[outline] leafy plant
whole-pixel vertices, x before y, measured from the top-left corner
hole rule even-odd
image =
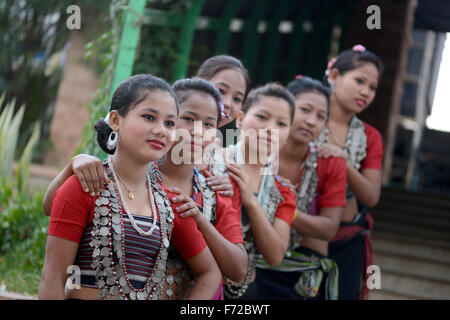
[[[34,131],[19,160],[15,177],[12,173],[12,168],[19,135],[20,126],[23,119],[25,107],[21,106],[14,115],[15,105],[15,99],[12,99],[5,107],[0,116],[0,155],[1,159],[0,166],[0,269],[1,281],[6,281],[3,277],[7,277],[7,286],[15,289],[23,287],[23,292],[34,293],[39,277],[36,273],[40,273],[45,252],[45,243],[48,218],[43,213],[42,206],[43,190],[28,190],[29,168],[33,149],[39,139],[40,129],[39,123],[34,126]],[[27,289],[27,281],[19,283],[15,282],[19,279],[29,278],[30,275],[34,280],[32,290]],[[0,98],[0,105],[4,102],[5,96],[3,93]]]

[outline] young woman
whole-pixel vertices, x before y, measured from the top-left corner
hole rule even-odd
[[[189,295],[190,299],[211,299],[219,287],[221,278],[219,269],[193,219],[182,219],[174,213],[164,191],[147,173],[148,163],[164,156],[173,143],[173,136],[178,111],[175,94],[165,81],[150,75],[136,75],[122,82],[114,93],[107,122],[101,120],[95,126],[98,142],[105,151],[113,155],[104,164],[110,183],[102,188],[100,196],[90,196],[84,192],[76,176],[72,176],[58,189],[53,200],[46,250],[45,262],[39,292],[39,299],[61,299],[65,298],[86,299],[104,298],[109,299],[155,299],[164,298],[164,275],[170,238],[196,275],[196,280]],[[71,266],[80,271],[74,277],[82,276],[74,282],[81,287],[66,286],[67,270]]]
[[[248,255],[248,270],[244,282],[236,283],[228,280],[225,289],[226,297],[232,299],[257,299],[257,289],[254,281],[255,277],[256,256],[260,253],[269,265],[277,265],[283,257],[287,249],[289,238],[289,230],[295,208],[294,196],[288,188],[275,181],[272,170],[273,156],[278,152],[279,146],[286,142],[295,109],[293,97],[285,88],[277,84],[268,84],[250,92],[242,109],[237,118],[236,125],[241,131],[240,142],[225,149],[221,153],[227,162],[227,166],[223,165],[225,161],[216,159],[213,165],[213,172],[218,173],[228,173],[239,186],[242,209],[238,201],[233,201],[241,210],[241,226]]]
[[[337,292],[338,270],[335,262],[328,258],[328,242],[334,237],[339,225],[345,201],[346,174],[344,160],[337,158],[330,158],[326,159],[318,157],[315,148],[310,147],[310,143],[316,139],[323,129],[327,121],[330,96],[329,90],[318,81],[307,77],[299,77],[289,83],[287,88],[295,96],[296,112],[287,143],[281,148],[279,156],[279,180],[292,188],[296,196],[297,211],[291,230],[291,238],[289,250],[281,263],[273,268],[262,260],[258,261],[256,280],[260,299],[337,299]]]
[[[376,205],[379,199],[381,190],[381,174],[383,153],[382,140],[380,133],[373,127],[358,119],[357,115],[366,109],[374,99],[382,69],[382,63],[375,54],[367,50],[361,45],[356,45],[352,49],[344,51],[335,59],[330,62],[327,72],[327,79],[333,88],[330,112],[330,120],[325,130],[319,139],[321,155],[339,157],[345,160],[346,164],[348,188],[347,193],[347,203],[342,216],[342,222],[334,241],[330,243],[329,250],[330,257],[338,263],[340,275],[339,280],[339,299],[350,299],[367,298],[368,290],[366,283],[367,275],[366,271],[368,266],[372,264],[372,253],[368,234],[372,227],[374,221],[366,209]]]
[[[233,206],[231,198],[222,196],[207,186],[204,176],[200,175],[194,164],[203,161],[203,151],[216,137],[215,133],[220,116],[220,105],[221,99],[219,91],[209,82],[200,78],[179,80],[173,85],[180,107],[180,114],[176,125],[178,133],[182,138],[169,152],[166,158],[159,163],[160,179],[162,184],[174,203],[184,203],[175,210],[185,217],[193,216],[196,221],[198,228],[202,233],[217,262],[224,277],[238,281],[242,281],[246,275],[247,265],[247,254],[243,245],[243,240],[240,227],[240,210],[236,210]],[[175,298],[182,298],[189,289],[190,284],[188,280],[191,274],[189,268],[174,251],[170,257],[168,275],[170,286]],[[215,299],[224,299],[221,287],[216,295]],[[239,195],[239,190],[235,190],[235,194]]]
[[[250,82],[248,72],[242,64],[237,58],[227,55],[219,55],[206,59],[199,68],[196,76],[207,80],[214,84],[219,90],[222,96],[223,108],[223,117],[219,120],[218,127],[224,127],[235,119],[241,110],[250,86]]]

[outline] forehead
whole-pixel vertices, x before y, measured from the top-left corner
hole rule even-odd
[[[346,74],[349,74],[355,76],[360,76],[364,77],[370,81],[374,82],[378,82],[379,76],[379,72],[375,65],[373,63],[367,62],[354,69],[347,72]]]
[[[316,91],[310,91],[312,92],[308,92],[300,94],[295,97],[295,102],[297,107],[305,105],[307,105],[313,108],[318,112],[322,111],[326,113],[328,108],[327,104],[327,100],[325,96],[322,94]]]
[[[263,112],[270,113],[272,116],[277,117],[290,118],[290,107],[288,102],[282,98],[269,96],[260,96],[258,100],[249,108],[248,112]]]
[[[220,84],[228,86],[231,90],[235,91],[239,91],[240,93],[244,94],[246,90],[246,84],[244,76],[239,69],[226,69],[216,73],[209,81],[215,85]]]
[[[211,95],[201,92],[193,91],[189,92],[187,97],[184,101],[180,103],[180,112],[193,112],[199,115],[206,117],[212,117],[217,120],[218,116],[218,112],[215,100]]]
[[[145,92],[146,95],[144,99],[136,105],[133,109],[138,112],[146,108],[150,108],[162,114],[177,114],[177,109],[174,97],[167,91],[160,90],[154,90]]]

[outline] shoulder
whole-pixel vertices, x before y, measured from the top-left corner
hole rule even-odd
[[[77,199],[81,201],[91,202],[94,201],[94,197],[91,196],[83,190],[80,181],[76,175],[72,175],[59,187],[55,194],[55,200],[62,198],[67,199]]]
[[[291,189],[285,186],[284,186],[274,178],[276,186],[283,198],[285,202],[288,201],[293,201],[295,204],[295,195],[291,190]]]
[[[317,171],[319,175],[320,180],[320,176],[327,175],[333,172],[339,171],[342,170],[346,171],[346,166],[345,162],[346,161],[341,158],[331,157],[328,158],[320,157],[319,156],[318,161]]]
[[[382,137],[380,133],[376,128],[365,122],[363,122],[364,128],[365,128],[365,132],[367,137],[368,143],[370,143],[370,141],[379,142],[381,143],[382,141]]]

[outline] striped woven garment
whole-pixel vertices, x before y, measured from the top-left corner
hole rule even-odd
[[[313,255],[308,255],[292,250],[291,249],[280,264],[274,267],[269,266],[261,256],[259,256],[257,264],[258,268],[274,270],[284,272],[301,272],[300,276],[295,286],[296,292],[303,297],[308,299],[316,297],[319,291],[322,281],[326,281],[325,286],[325,300],[338,300],[338,279],[339,273],[337,264],[334,260],[327,258],[323,258]]]

